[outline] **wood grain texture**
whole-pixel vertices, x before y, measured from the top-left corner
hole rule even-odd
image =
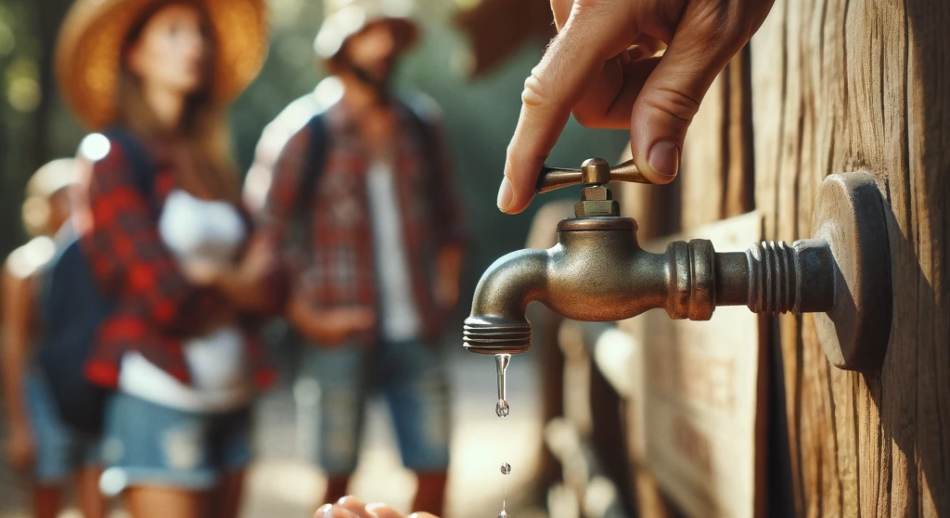
[[[664,186],[649,186],[625,183],[614,184],[624,214],[633,217],[638,221],[638,238],[641,243],[754,210],[753,154],[751,145],[752,117],[749,88],[751,64],[749,50],[745,49],[730,62],[725,70],[713,83],[693,121],[684,146],[682,174],[674,183]],[[631,446],[633,475],[639,515],[646,517],[681,516],[672,500],[665,494],[653,474],[646,467],[642,453],[638,456]],[[628,443],[636,445],[647,424],[635,418],[643,413],[636,402],[628,402]],[[621,328],[638,337],[641,331],[636,327],[637,319],[620,322]],[[621,160],[630,158],[629,151]]]
[[[811,319],[790,316],[778,319],[790,443],[795,514],[813,516],[949,516],[950,508],[950,288],[947,284],[950,232],[950,74],[950,2],[914,0],[902,2],[879,1],[779,0],[752,43],[752,93],[757,207],[765,216],[765,236],[789,240],[809,236],[815,194],[822,178],[830,173],[864,169],[873,172],[890,206],[889,236],[895,293],[891,337],[882,370],[867,375],[831,368],[817,343]]]
[[[765,516],[764,466],[761,461],[765,429],[760,426],[764,410],[763,371],[765,364],[756,330],[759,317],[742,306],[717,308],[709,321],[671,320],[663,309],[655,309],[622,323],[641,345],[640,361],[643,366],[642,393],[639,397],[644,406],[645,460],[665,490],[688,516],[721,517]],[[710,239],[720,250],[739,250],[761,238],[761,217],[754,211],[744,215],[693,228],[681,234],[644,244],[647,248],[664,249],[670,241],[698,238]]]

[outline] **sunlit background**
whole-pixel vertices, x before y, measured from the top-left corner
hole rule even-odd
[[[532,480],[542,439],[537,370],[531,355],[513,361],[510,386],[512,416],[502,423],[494,414],[495,368],[490,360],[463,354],[457,334],[477,275],[498,255],[523,246],[536,205],[523,216],[500,216],[494,205],[506,146],[519,112],[521,85],[531,66],[538,60],[547,36],[543,30],[532,33],[513,31],[502,9],[465,25],[459,22],[459,10],[479,7],[480,0],[430,0],[417,3],[426,36],[399,69],[399,86],[421,89],[441,103],[459,189],[464,198],[468,224],[475,239],[466,263],[462,309],[446,336],[446,352],[451,356],[456,406],[448,516],[482,517],[495,515],[506,492],[529,516],[539,498]],[[4,255],[25,240],[18,213],[25,182],[38,166],[56,157],[72,156],[84,133],[57,95],[50,59],[59,23],[70,2],[65,0],[1,0],[0,9],[0,203],[0,250]],[[259,78],[235,104],[231,116],[236,161],[246,171],[262,128],[289,102],[311,90],[323,74],[310,45],[321,19],[321,2],[310,0],[270,0],[272,39],[269,57]],[[245,516],[307,516],[323,483],[318,471],[304,461],[307,442],[295,433],[290,377],[293,359],[276,338],[274,350],[280,353],[286,381],[259,404],[257,443],[260,454],[249,485]],[[361,469],[355,478],[356,491],[371,499],[383,499],[406,508],[414,486],[411,475],[400,468],[384,409],[373,405]],[[575,165],[588,156],[618,157],[623,147],[624,134],[583,130],[572,122],[550,159],[554,164]],[[25,506],[26,484],[5,467],[0,476],[0,515],[20,516]],[[505,488],[498,467],[505,460],[514,468]],[[495,52],[480,65],[476,43]],[[540,2],[543,20],[535,26],[549,26],[546,2]],[[513,0],[521,11],[529,0]]]

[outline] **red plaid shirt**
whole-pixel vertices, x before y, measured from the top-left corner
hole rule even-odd
[[[184,383],[191,381],[183,349],[183,341],[199,333],[209,316],[218,314],[221,307],[229,304],[216,289],[192,285],[184,276],[158,234],[157,219],[166,197],[178,185],[170,160],[162,156],[159,146],[148,146],[155,168],[152,200],[148,200],[135,180],[126,151],[113,141],[107,156],[95,163],[86,184],[85,206],[80,208],[78,218],[82,247],[104,292],[117,301],[116,309],[102,325],[93,355],[86,364],[86,374],[93,382],[109,387],[117,386],[121,358],[126,351],[137,351],[150,361]],[[261,347],[252,330],[252,319],[246,316],[241,318],[256,383],[260,386],[269,384],[275,374],[261,363]]]
[[[379,316],[372,225],[366,182],[370,156],[360,136],[353,115],[342,102],[336,102],[324,114],[327,135],[325,161],[321,170],[310,161],[313,136],[309,124],[296,132],[285,145],[271,173],[271,180],[263,211],[264,228],[292,255],[290,262],[297,265],[294,286],[305,290],[314,307],[322,308],[352,306],[371,307]],[[445,246],[461,244],[464,240],[461,221],[461,202],[455,193],[440,128],[431,118],[418,115],[403,103],[396,107],[399,126],[396,131],[395,156],[392,163],[403,236],[413,293],[426,337],[431,338],[440,332],[443,310],[435,302],[433,291],[437,255]],[[302,226],[310,234],[294,242],[289,232],[292,224]],[[319,174],[311,192],[302,193],[304,175]]]

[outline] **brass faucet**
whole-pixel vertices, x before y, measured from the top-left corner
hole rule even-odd
[[[860,248],[865,263],[842,270],[837,263],[833,235],[793,242],[763,242],[743,252],[716,253],[710,240],[673,241],[662,254],[642,250],[636,238],[637,223],[631,218],[622,217],[606,183],[616,180],[649,183],[630,160],[613,168],[604,160],[595,158],[585,161],[579,169],[543,168],[537,186],[539,193],[580,183],[583,187],[580,201],[575,205],[575,217],[558,223],[558,243],[547,250],[529,249],[516,251],[499,258],[485,271],[476,288],[470,316],[464,321],[463,338],[466,350],[483,354],[516,354],[525,352],[530,344],[531,327],[525,316],[526,305],[538,300],[567,318],[589,321],[612,321],[633,317],[653,308],[664,308],[671,319],[709,320],[716,306],[746,305],[756,313],[805,312],[828,312],[838,343],[825,347],[831,361],[842,368],[866,369],[878,364],[884,349],[868,354],[868,334],[887,336],[890,320],[890,279],[885,226],[882,253],[879,227],[863,231],[864,242],[841,245]],[[856,295],[859,303],[874,299],[879,301],[859,308],[855,319]],[[858,197],[869,197],[865,177]],[[846,319],[851,336],[842,336],[843,323]],[[853,195],[853,188],[831,190]]]

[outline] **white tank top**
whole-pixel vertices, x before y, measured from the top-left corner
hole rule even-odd
[[[419,314],[414,300],[407,255],[400,225],[402,220],[400,215],[393,169],[389,164],[381,161],[374,161],[369,167],[367,179],[367,188],[372,224],[376,265],[380,293],[381,329],[384,338],[393,341],[411,340],[418,337],[421,326]]]
[[[119,387],[122,391],[159,404],[189,411],[208,412],[227,411],[244,405],[252,395],[253,389],[250,379],[242,333],[234,323],[216,329],[204,335],[188,339],[183,343],[185,357],[192,381],[191,385],[184,384],[136,352],[129,352],[123,357],[120,370]],[[228,202],[201,200],[182,190],[175,190],[169,194],[163,207],[158,227],[160,236],[180,265],[205,268],[219,268],[232,262],[246,236],[245,224],[236,208]]]

